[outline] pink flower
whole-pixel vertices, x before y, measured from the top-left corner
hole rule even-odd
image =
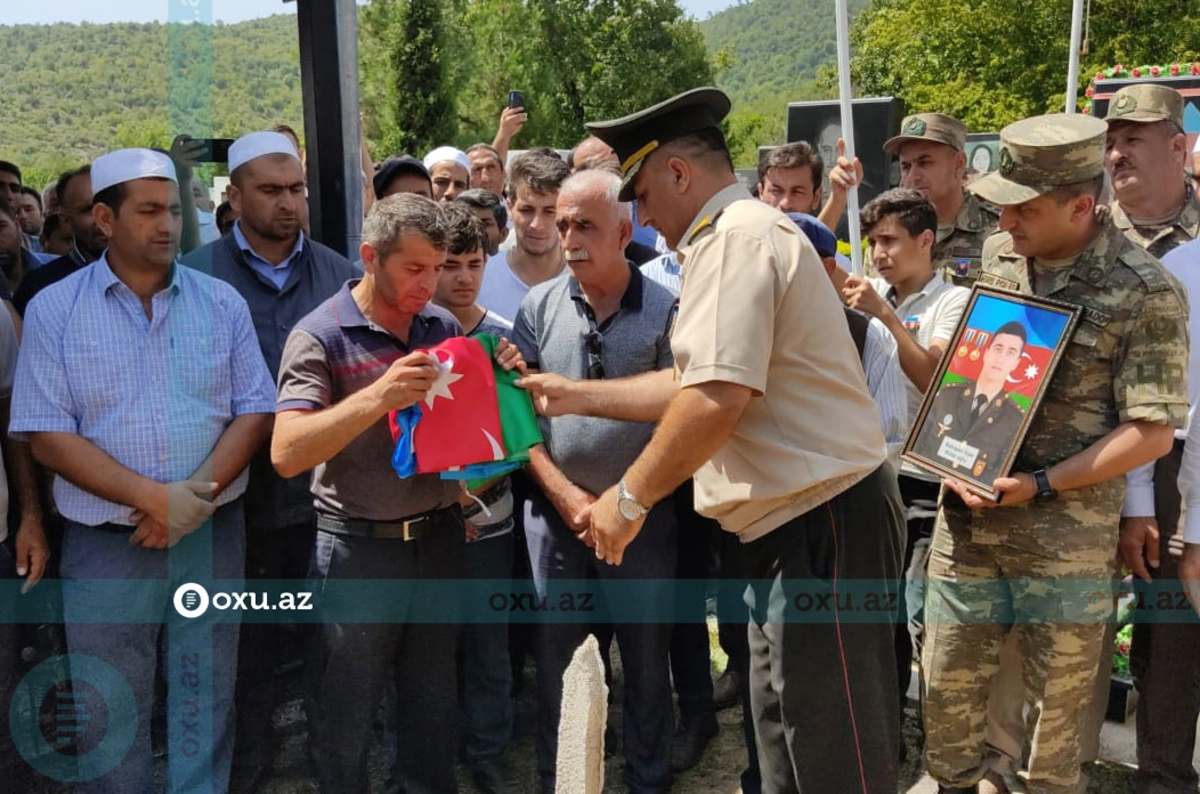
[[[1134,68],[1132,71],[1132,77],[1137,78],[1141,76],[1141,70],[1138,68]]]
[[[1094,90],[1090,85],[1085,91],[1085,96],[1091,99],[1094,95]]]
[[[1091,113],[1091,107],[1089,106],[1085,106],[1082,110],[1082,114],[1086,115],[1090,115]]]
[[[1161,71],[1160,67],[1156,66],[1152,66],[1150,70],[1151,76],[1156,77],[1160,75]]]
[[[1193,63],[1190,68],[1190,73],[1193,75],[1200,75],[1200,63]]]
[[[1119,64],[1114,66],[1113,71],[1114,76],[1119,75],[1124,69],[1123,65]]]
[[[1095,77],[1095,81],[1100,81],[1106,79],[1107,75],[1103,72],[1098,72]]]
[[[1179,64],[1172,64],[1169,69],[1171,76],[1176,76],[1180,73],[1180,68]]]

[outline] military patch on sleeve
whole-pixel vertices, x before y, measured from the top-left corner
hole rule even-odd
[[[986,271],[979,274],[977,281],[981,285],[994,287],[1007,290],[1014,291],[1019,290],[1019,284],[1017,281]]]

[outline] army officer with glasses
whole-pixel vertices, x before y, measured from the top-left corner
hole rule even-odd
[[[644,277],[623,253],[632,233],[631,207],[619,200],[620,177],[604,170],[585,170],[564,182],[557,199],[557,226],[569,273],[533,288],[522,302],[514,327],[514,339],[530,368],[550,377],[594,380],[625,377],[673,367],[668,336],[677,301],[671,291]],[[616,485],[627,467],[650,440],[654,423],[621,421],[572,415],[541,419],[546,444],[531,451],[530,474],[540,489],[525,505],[525,530],[535,586],[548,605],[561,603],[554,582],[575,593],[594,570],[612,608],[629,610],[652,604],[659,616],[669,615],[676,561],[676,525],[670,500],[656,505],[635,545],[641,547],[635,562],[616,567],[597,560],[588,528],[590,511],[599,494]],[[670,621],[623,613],[613,615],[626,678],[622,745],[625,757],[625,780],[631,791],[665,791],[671,780],[670,758],[673,717],[668,660]],[[588,615],[573,624],[560,612],[546,612],[539,639],[537,764],[543,791],[553,791],[563,671],[587,632]]]

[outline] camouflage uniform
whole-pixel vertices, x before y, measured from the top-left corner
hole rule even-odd
[[[964,190],[963,203],[951,228],[938,230],[932,254],[935,269],[940,269],[946,281],[961,286],[971,287],[979,271],[983,241],[997,229],[999,210]],[[889,154],[898,155],[904,144],[916,141],[931,141],[943,144],[965,153],[966,138],[968,131],[966,125],[951,116],[935,113],[923,113],[908,116],[902,121],[900,134],[887,140],[883,147]]]
[[[984,241],[996,231],[999,221],[999,209],[966,191],[963,204],[955,220],[954,226],[946,234],[940,228],[932,252],[932,257],[935,267],[941,269],[946,280],[956,285],[970,287],[974,284],[979,272]]]
[[[972,787],[985,771],[985,724],[989,688],[999,666],[999,650],[1012,629],[1019,634],[1026,690],[1033,704],[1027,790],[1032,794],[1078,792],[1082,786],[1079,762],[1081,728],[1104,647],[1102,640],[1112,603],[1108,593],[1125,479],[1121,477],[1060,495],[1053,499],[972,512],[950,493],[942,501],[932,544],[926,605],[927,641],[924,649],[926,762],[931,775],[946,787]],[[1069,265],[1044,271],[1014,252],[1009,234],[994,235],[985,245],[979,282],[1080,306],[1083,310],[1012,469],[1027,472],[1047,468],[1086,450],[1124,422],[1147,421],[1181,427],[1187,414],[1186,370],[1188,349],[1187,306],[1182,287],[1154,258],[1130,242],[1104,210],[1097,210],[1097,236]],[[971,187],[1000,204],[1019,204],[1060,186],[1098,176],[1103,168],[1104,124],[1089,117],[1056,115],[1018,122],[1001,132],[1001,169]]]
[[[1160,258],[1173,249],[1200,236],[1200,204],[1197,204],[1192,186],[1188,184],[1186,200],[1177,217],[1170,224],[1147,227],[1134,225],[1115,199],[1110,206],[1114,224],[1125,232],[1136,244],[1145,249],[1155,257]]]

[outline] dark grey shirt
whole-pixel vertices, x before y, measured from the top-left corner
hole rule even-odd
[[[429,303],[413,320],[407,346],[363,315],[350,291],[357,281],[351,281],[299,322],[288,338],[280,367],[277,411],[324,409],[369,386],[385,373],[391,363],[413,350],[427,348],[462,333],[458,323],[450,313]],[[348,444],[339,454],[314,469],[311,488],[317,510],[345,517],[382,521],[397,520],[458,503],[459,484],[430,473],[401,480],[391,464],[394,446],[386,415]]]
[[[589,367],[587,336],[594,330],[600,335],[599,356],[605,378],[612,379],[673,367],[669,336],[677,304],[675,296],[668,289],[644,277],[638,268],[631,265],[631,278],[617,312],[598,325],[574,277],[565,275],[533,288],[522,302],[514,327],[514,339],[529,367],[578,379],[587,379]],[[548,451],[553,461],[572,482],[597,496],[616,483],[648,442],[654,429],[654,423],[638,423],[579,416],[565,416],[540,420]]]
[[[186,265],[209,274],[233,286],[248,304],[257,337],[272,378],[277,381],[284,345],[289,333],[302,318],[335,293],[349,280],[362,274],[347,259],[331,249],[306,237],[282,289],[251,267],[231,234],[195,250],[181,260]],[[313,518],[312,498],[309,489],[311,474],[307,473],[285,480],[279,477],[270,463],[270,444],[264,444],[251,460],[249,485],[246,494],[246,521],[251,529],[280,528],[310,523]]]

